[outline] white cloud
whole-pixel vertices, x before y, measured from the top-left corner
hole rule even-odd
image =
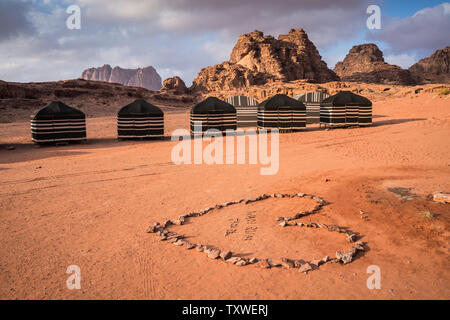
[[[449,45],[450,16],[450,3],[443,3],[432,8],[426,8],[417,12],[412,16],[399,19],[392,19],[386,22],[382,29],[378,32],[368,33],[368,39],[371,40],[381,41],[390,46],[389,54],[392,55],[410,54],[414,53],[420,56],[428,55],[437,50]]]
[[[413,64],[417,62],[417,59],[415,55],[404,54],[401,54],[397,55],[389,55],[385,56],[385,60],[387,63],[397,65],[401,67],[406,69],[410,67]]]

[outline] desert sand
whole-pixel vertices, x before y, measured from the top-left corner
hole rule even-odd
[[[416,96],[374,100],[372,127],[324,130],[314,125],[301,132],[280,134],[280,166],[277,175],[260,176],[260,165],[175,165],[171,160],[172,141],[116,141],[115,117],[88,118],[88,144],[38,147],[31,143],[28,120],[0,124],[0,299],[450,299],[449,245],[450,205],[432,202],[427,196],[437,190],[450,191],[450,99],[426,93]],[[145,231],[150,225],[223,202],[277,192],[302,192],[318,195],[330,203],[319,212],[300,220],[344,226],[359,233],[369,249],[349,264],[330,263],[306,274],[294,269],[262,269],[252,265],[239,267],[223,261],[210,259],[203,253],[174,246]],[[192,240],[253,256],[308,258],[334,257],[336,251],[349,246],[345,239],[332,233],[300,228],[281,228],[275,218],[311,208],[313,203],[306,199],[287,199],[283,198],[225,208],[172,228]],[[166,135],[178,128],[188,128],[188,112],[166,112]],[[69,290],[66,286],[68,265],[78,265],[81,269],[81,290]],[[380,266],[381,273],[381,289],[368,290],[366,269],[372,265]],[[394,187],[412,188],[410,201],[387,189]],[[249,214],[257,227],[247,241],[245,230]],[[225,237],[225,232],[233,221],[237,221],[234,233]],[[430,211],[435,217],[427,217],[418,213]],[[362,220],[361,209],[367,218]]]

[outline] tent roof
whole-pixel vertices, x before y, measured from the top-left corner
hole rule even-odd
[[[349,91],[341,91],[336,94],[329,97],[324,100],[323,100],[321,104],[325,105],[340,106],[351,105],[368,106],[372,106],[372,102],[368,99],[362,96],[353,93]]]
[[[236,113],[236,110],[234,106],[230,104],[215,97],[209,97],[192,107],[191,112],[192,113],[197,114],[220,113]]]
[[[330,96],[329,94],[324,92],[318,91],[312,91],[314,92],[309,92],[301,94],[294,96],[294,99],[298,100],[304,103],[319,103]]]
[[[278,94],[260,103],[258,107],[259,109],[274,110],[279,108],[280,107],[291,107],[294,109],[302,110],[306,110],[306,106],[301,102],[286,95],[282,94]]]
[[[256,106],[260,103],[257,100],[251,97],[242,95],[237,95],[235,96],[231,96],[225,99],[225,101],[231,104],[236,107],[237,106],[244,106],[242,107],[249,106]]]
[[[163,116],[163,111],[158,107],[148,102],[143,99],[138,99],[123,107],[119,110],[118,115],[146,115],[159,116]]]
[[[84,118],[85,116],[83,112],[75,108],[69,106],[60,101],[51,101],[48,105],[38,111],[34,117],[36,119],[42,119],[63,118]]]

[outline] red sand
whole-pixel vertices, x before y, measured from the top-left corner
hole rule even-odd
[[[426,199],[427,195],[437,190],[450,191],[450,100],[425,94],[415,98],[396,99],[374,103],[374,126],[366,128],[319,130],[314,126],[303,132],[280,135],[280,167],[277,175],[261,176],[259,165],[173,165],[170,156],[174,141],[115,141],[115,118],[88,118],[88,143],[54,147],[36,147],[30,144],[29,122],[0,124],[0,144],[15,144],[16,150],[0,149],[1,194],[0,200],[0,299],[7,299],[368,299],[450,299],[449,244],[449,205],[435,203]],[[186,250],[158,240],[156,236],[145,232],[149,225],[219,203],[278,191],[313,193],[332,203],[318,213],[301,220],[337,224],[360,233],[370,249],[348,265],[328,264],[308,274],[301,273],[296,269],[260,269],[254,266],[240,267],[207,258],[204,253]],[[306,258],[334,257],[335,251],[350,246],[343,238],[333,233],[299,228],[280,228],[274,218],[310,208],[311,201],[296,199],[270,199],[250,206],[239,205],[193,219],[186,225],[172,227],[198,241],[255,256]],[[69,290],[66,286],[66,267],[73,264],[81,267],[81,290]],[[381,290],[368,290],[366,268],[374,264],[381,268]],[[176,128],[188,128],[188,113],[166,115],[167,134]],[[401,201],[388,187],[410,187],[419,197],[410,201]],[[244,240],[245,218],[249,212],[255,215],[257,228],[251,240]],[[236,232],[229,236],[224,235],[232,218],[240,221]],[[418,214],[428,210],[436,216],[428,219]],[[368,220],[361,219],[360,209],[368,216]]]

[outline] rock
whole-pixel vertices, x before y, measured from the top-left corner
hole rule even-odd
[[[266,36],[259,30],[240,36],[231,53],[229,61],[202,69],[193,81],[191,90],[214,91],[230,90],[248,87],[252,85],[263,85],[269,82],[278,81],[289,81],[301,79],[317,82],[335,81],[339,79],[337,75],[327,67],[313,43],[309,39],[303,29],[291,29],[288,34],[279,36],[277,40],[271,36]]]
[[[249,260],[249,264],[253,264],[258,262],[258,259],[254,257]]]
[[[154,233],[158,231],[158,227],[154,226],[152,226],[148,228],[146,232],[149,233]]]
[[[255,265],[259,267],[264,268],[266,269],[271,268],[271,264],[266,260],[268,259],[262,259],[264,260],[259,260]]]
[[[342,62],[338,62],[333,71],[340,77],[342,81],[388,84],[409,85],[415,84],[415,81],[409,71],[403,69],[398,66],[389,64],[384,61],[383,54],[375,44],[370,43],[368,44],[357,45],[352,48]]]
[[[444,193],[440,191],[438,191],[433,193],[433,201],[434,201],[442,203],[450,203],[450,194],[448,193]]]
[[[159,236],[159,240],[162,241],[167,240],[167,236],[163,234]]]
[[[184,241],[179,239],[180,240],[178,240],[175,242],[173,242],[174,245],[179,246],[183,246],[184,245]]]
[[[196,245],[191,243],[187,241],[186,240],[183,244],[183,245],[186,249],[190,250],[196,247]]]
[[[200,244],[197,244],[196,246],[196,250],[200,252],[203,252],[204,251],[204,247]]]
[[[323,264],[323,261],[319,259],[315,259],[311,261],[310,264],[311,266],[318,267],[322,264]]]
[[[169,220],[166,221],[162,223],[161,224],[162,228],[166,228],[166,227],[171,225],[173,223]]]
[[[274,260],[270,259],[267,259],[267,261],[273,269],[273,267],[280,267],[281,265],[281,261]]]
[[[308,263],[304,263],[304,264],[300,266],[299,271],[299,272],[303,272],[307,273],[308,271],[313,270],[312,266]]]
[[[435,52],[429,57],[423,59],[419,61],[413,65],[408,69],[417,83],[450,83],[450,45],[444,48]]]
[[[284,227],[287,226],[287,222],[286,221],[282,221],[280,224],[280,226]]]
[[[355,244],[352,248],[354,248],[357,252],[358,250],[361,251],[365,251],[365,246],[364,248],[365,242],[359,242]]]
[[[216,249],[214,250],[210,250],[208,254],[208,258],[215,259],[217,259],[220,255],[221,251],[220,253],[220,250]]]
[[[330,262],[330,260],[329,256],[324,256],[326,257],[322,258],[322,263],[327,263],[329,260]]]
[[[176,76],[173,77],[169,78],[168,78],[163,81],[161,91],[171,91],[176,94],[183,94],[188,92],[188,88],[186,87],[185,83],[180,77]]]
[[[232,254],[230,251],[223,251],[220,253],[220,257],[224,260],[228,260],[227,259],[231,258]]]
[[[13,146],[6,146],[6,150],[15,150],[15,147]]]
[[[306,263],[304,260],[300,259],[298,260],[294,260],[294,264],[295,268],[299,268]]]
[[[356,241],[357,237],[357,235],[353,233],[349,234],[348,233],[346,240],[351,243]]]
[[[286,258],[282,258],[281,261],[281,266],[282,266],[286,268],[294,268],[295,266],[294,261],[290,259]]]
[[[204,250],[205,253],[209,253],[210,251],[214,250],[214,249],[205,245],[203,246]]]
[[[237,262],[242,260],[242,258],[238,257],[232,257],[228,259],[225,261],[233,264],[237,263]]]
[[[171,223],[175,225],[181,225],[184,223],[179,219],[175,219],[177,220],[172,220]]]
[[[284,196],[284,194],[280,193],[275,193],[274,197],[277,198],[283,198]]]
[[[337,259],[345,264],[350,263],[353,259],[353,257],[356,251],[353,247],[352,249],[349,250],[344,252],[338,251],[336,253],[336,257]]]
[[[247,265],[247,261],[241,259],[241,260],[238,261],[234,263],[235,265],[239,266],[243,266]]]
[[[157,90],[161,89],[161,78],[154,68],[151,66],[135,69],[123,69],[117,66],[112,69],[110,65],[106,64],[104,66],[97,68],[93,68],[87,69],[82,72],[81,78],[86,80],[105,81],[105,82],[118,83],[128,86],[142,87],[151,90]]]

